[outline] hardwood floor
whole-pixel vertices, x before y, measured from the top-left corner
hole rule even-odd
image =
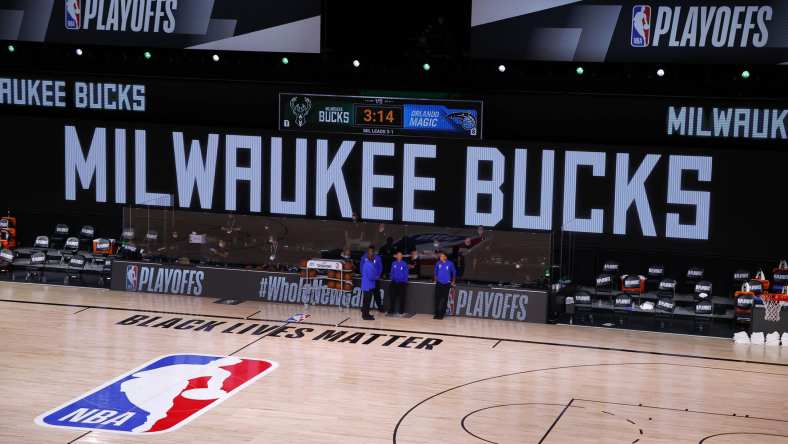
[[[788,347],[743,346],[724,339],[568,326],[543,325],[451,317],[440,321],[421,315],[364,322],[357,311],[247,301],[237,305],[214,304],[215,299],[115,292],[82,288],[0,283],[0,360],[0,443],[253,443],[628,443],[788,443]],[[34,419],[158,357],[173,354],[229,355],[278,363],[278,367],[176,431],[150,436],[40,426]],[[284,324],[288,317],[304,311],[311,316],[300,323]]]

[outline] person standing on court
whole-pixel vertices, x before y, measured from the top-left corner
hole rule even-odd
[[[390,270],[390,276],[391,282],[389,290],[390,296],[388,314],[392,315],[396,312],[400,315],[404,314],[405,299],[407,291],[409,268],[408,263],[403,260],[403,255],[401,251],[397,251],[394,255],[394,260],[391,265]]]
[[[375,281],[375,287],[373,290],[373,294],[378,311],[383,312],[383,300],[379,283],[380,278],[383,270],[383,266],[381,257],[375,253],[376,250],[374,245],[369,245],[366,255],[360,260],[360,269],[363,269],[365,263],[368,262],[372,263],[377,274],[374,279]]]
[[[363,320],[372,320],[376,319],[370,314],[370,308],[373,296],[376,290],[379,273],[375,265],[373,260],[369,260],[367,256],[364,256],[361,261],[359,267],[361,274],[361,288],[363,292],[363,298],[361,310]]]
[[[434,319],[443,319],[446,309],[450,290],[456,283],[456,269],[454,265],[448,258],[444,251],[439,251],[439,259],[435,265],[433,282],[435,283],[435,312]]]

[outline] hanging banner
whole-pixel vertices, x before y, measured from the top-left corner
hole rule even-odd
[[[321,0],[294,0],[286,2],[258,2],[250,0],[38,0],[26,1],[0,0],[0,40],[13,40],[70,44],[179,48],[241,51],[320,53]]]
[[[474,57],[505,58],[544,61],[560,61],[644,63],[719,63],[788,64],[788,2],[778,0],[691,2],[669,0],[653,3],[638,1],[552,0],[515,2],[508,0],[473,0],[471,46]]]

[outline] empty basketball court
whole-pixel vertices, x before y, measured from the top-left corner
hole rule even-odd
[[[286,0],[0,0],[0,444],[788,444],[788,235],[785,216],[788,149],[788,0],[744,0],[712,2],[613,0]]]
[[[305,311],[303,305],[244,302],[238,305],[219,305],[207,298],[121,293],[95,289],[4,283],[0,287],[3,345],[2,349],[0,442],[54,443],[189,442],[264,443],[273,442],[434,443],[571,443],[787,443],[788,420],[784,417],[788,355],[783,347],[742,346],[725,339],[459,318],[436,321],[422,314],[406,319],[380,317],[374,322],[361,322],[358,311],[309,306],[309,318],[291,328],[254,335],[260,325],[280,326],[292,314]],[[220,405],[176,431],[152,437],[41,427],[33,419],[158,356],[185,353],[224,355],[266,359],[278,363],[277,368]],[[213,322],[214,328],[198,331],[186,327]]]

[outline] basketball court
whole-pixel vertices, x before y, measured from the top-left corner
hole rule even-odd
[[[788,421],[783,414],[788,383],[788,348],[739,345],[725,339],[559,325],[546,325],[452,317],[439,321],[422,314],[403,319],[378,316],[376,321],[362,322],[358,310],[247,301],[234,305],[217,304],[211,298],[114,292],[96,289],[3,282],[0,291],[2,346],[0,442],[70,443],[193,442],[258,443],[280,442],[427,443],[788,443]],[[34,419],[158,357],[173,354],[198,354],[260,359],[276,363],[277,367],[178,430],[150,437],[75,428],[55,428],[38,425]],[[311,315],[300,322],[284,322],[296,313]]]

